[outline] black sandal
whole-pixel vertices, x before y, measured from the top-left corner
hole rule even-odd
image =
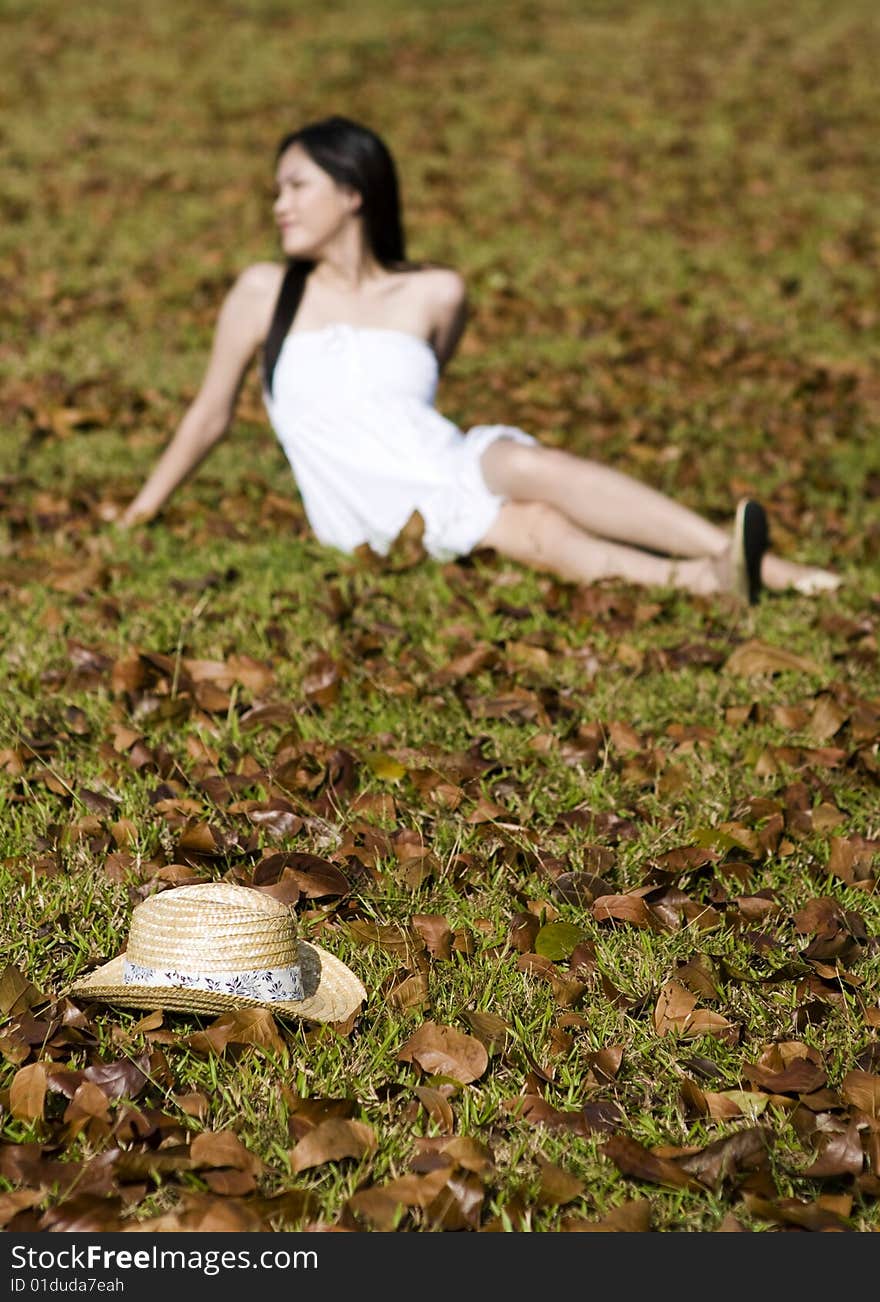
[[[761,576],[761,562],[769,546],[769,528],[765,510],[756,500],[745,498],[738,503],[734,525],[733,548],[734,574],[733,586],[736,593],[751,606],[757,604],[763,587]]]

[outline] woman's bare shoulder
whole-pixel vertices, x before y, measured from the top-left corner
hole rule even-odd
[[[254,299],[269,298],[274,302],[277,297],[286,269],[282,263],[264,261],[251,264],[243,269],[238,275],[232,287],[232,291],[241,297]]]
[[[421,327],[432,343],[442,362],[451,356],[463,329],[467,311],[467,289],[464,277],[453,268],[437,264],[423,264],[410,273],[414,300],[418,305],[418,315],[421,321]]]
[[[285,270],[282,264],[267,262],[258,262],[245,267],[238,275],[228,291],[221,312],[221,323],[227,323],[235,335],[239,335],[251,346],[255,346],[265,338],[270,326]]]
[[[431,263],[422,265],[410,273],[416,279],[420,291],[439,309],[454,310],[462,304],[467,296],[467,287],[463,276],[454,268],[440,264]]]

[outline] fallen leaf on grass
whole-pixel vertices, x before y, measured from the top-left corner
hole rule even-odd
[[[347,677],[348,667],[344,662],[332,659],[327,653],[321,652],[307,666],[302,682],[302,690],[306,700],[311,704],[320,707],[331,707],[338,699],[340,682]]]
[[[538,1155],[537,1159],[540,1170],[540,1184],[537,1197],[538,1203],[545,1206],[562,1205],[573,1201],[583,1193],[584,1187],[583,1181],[554,1163]]]
[[[420,972],[413,974],[404,974],[400,977],[395,979],[387,988],[386,997],[391,1006],[400,1010],[419,1008],[423,1006],[428,1002],[430,994],[428,980],[424,974]]]
[[[224,1168],[210,1170],[202,1173],[202,1178],[212,1192],[224,1197],[239,1197],[252,1193],[256,1188],[256,1180],[249,1172]]]
[[[0,1194],[0,1228],[4,1227],[21,1211],[26,1210],[37,1205],[45,1196],[43,1190],[17,1190]]]
[[[806,729],[814,741],[821,744],[832,739],[849,717],[849,711],[845,709],[827,693],[822,693],[817,697],[810,720]]]
[[[371,1126],[361,1122],[337,1117],[322,1121],[300,1139],[290,1154],[291,1168],[296,1173],[317,1166],[350,1158],[359,1160],[375,1150],[377,1142]]]
[[[39,1223],[40,1230],[58,1233],[107,1233],[118,1232],[121,1228],[120,1215],[123,1209],[122,1199],[117,1196],[105,1196],[83,1192],[52,1206],[44,1214]]]
[[[695,1191],[705,1191],[706,1184],[669,1159],[657,1157],[641,1144],[628,1136],[614,1135],[602,1145],[600,1152],[614,1163],[623,1175],[672,1188],[685,1188]]]
[[[430,955],[436,959],[451,959],[453,934],[445,917],[440,915],[414,914],[411,918],[411,923],[414,929],[423,939]]]
[[[686,1105],[699,1115],[709,1116],[717,1120],[728,1120],[744,1116],[753,1119],[760,1115],[767,1108],[768,1094],[742,1090],[732,1090],[716,1092],[705,1091],[690,1080],[684,1080],[681,1089],[682,1098]]]
[[[746,1065],[743,1069],[743,1075],[755,1086],[772,1094],[808,1094],[824,1086],[827,1080],[827,1075],[821,1067],[805,1058],[791,1060],[782,1070],[774,1070],[758,1065]]]
[[[540,929],[539,919],[531,912],[524,910],[513,915],[510,921],[508,932],[508,942],[512,948],[521,953],[533,952],[535,939]]]
[[[424,1023],[404,1044],[398,1052],[398,1058],[403,1061],[415,1062],[429,1074],[446,1076],[463,1084],[469,1083],[482,1076],[488,1065],[488,1053],[480,1040],[449,1027],[430,1022]]]
[[[449,1167],[444,1167],[424,1175],[408,1174],[388,1182],[359,1191],[350,1198],[347,1205],[354,1213],[367,1219],[380,1231],[387,1231],[394,1228],[399,1208],[417,1207],[422,1208],[429,1206],[445,1187],[449,1177]]]
[[[677,981],[671,979],[661,990],[654,1012],[654,1025],[658,1036],[673,1034],[688,1038],[695,1038],[704,1034],[720,1035],[733,1030],[733,1024],[721,1015],[708,1010],[696,1008],[698,998]]]
[[[124,1221],[119,1228],[128,1233],[221,1233],[240,1232],[251,1233],[266,1230],[255,1204],[220,1197],[192,1194],[187,1192],[182,1209],[138,1222]]]
[[[696,1153],[683,1156],[678,1163],[681,1169],[699,1178],[701,1182],[718,1192],[723,1185],[732,1181],[742,1171],[765,1170],[769,1165],[767,1132],[760,1127],[751,1127],[717,1141]]]
[[[494,1157],[490,1148],[485,1144],[469,1136],[440,1136],[438,1137],[425,1137],[415,1140],[419,1150],[411,1165],[414,1170],[420,1169],[417,1164],[428,1158],[442,1158],[447,1165],[459,1167],[480,1174],[490,1174],[495,1168]],[[437,1169],[433,1166],[424,1169]]]
[[[65,1111],[63,1118],[68,1127],[68,1136],[72,1137],[91,1121],[105,1122],[109,1121],[109,1100],[107,1095],[99,1086],[88,1080],[84,1080],[76,1090]]]
[[[47,1075],[44,1063],[37,1062],[18,1069],[12,1080],[9,1096],[9,1105],[12,1116],[21,1121],[31,1122],[43,1119],[45,1099],[47,1088]]]
[[[348,925],[348,933],[356,943],[375,945],[384,951],[395,955],[408,965],[414,962],[417,955],[424,954],[426,946],[421,937],[413,935],[396,924],[377,924],[364,919],[354,919]]]
[[[612,896],[614,892],[610,883],[600,876],[586,871],[562,872],[553,882],[553,896],[564,902],[581,906],[589,906],[602,896]]]
[[[570,957],[577,945],[587,940],[587,935],[582,928],[564,921],[557,921],[546,924],[537,931],[534,940],[534,951],[538,954],[554,961],[562,960]]]
[[[564,1218],[560,1227],[561,1231],[569,1233],[590,1232],[644,1233],[651,1230],[651,1203],[646,1199],[636,1199],[625,1202],[614,1208],[601,1219],[594,1221],[572,1217]]]
[[[426,1219],[432,1226],[447,1231],[476,1230],[479,1224],[480,1214],[486,1191],[483,1183],[476,1174],[455,1168],[443,1187],[425,1209]]]
[[[659,924],[641,897],[634,894],[619,894],[617,895],[603,895],[596,899],[590,907],[590,911],[597,922],[610,920],[629,923],[634,926],[657,929]]]
[[[880,1075],[874,1074],[859,1070],[852,1070],[844,1077],[840,1087],[840,1092],[849,1103],[875,1121],[880,1119]]]
[[[208,1168],[230,1168],[257,1176],[264,1170],[262,1160],[249,1150],[231,1129],[216,1132],[204,1131],[195,1136],[190,1146],[190,1157],[195,1169]]]
[[[309,1190],[291,1189],[272,1196],[250,1199],[247,1205],[261,1217],[261,1230],[272,1228],[276,1222],[286,1229],[297,1228],[302,1220],[316,1214],[318,1204],[315,1195]]]
[[[596,1100],[586,1103],[578,1110],[559,1110],[538,1094],[531,1093],[522,1095],[506,1100],[503,1105],[506,1111],[514,1117],[535,1125],[544,1125],[551,1129],[562,1129],[583,1136],[599,1133],[613,1133],[623,1122],[623,1114],[617,1104],[609,1100]]]
[[[347,875],[335,864],[313,854],[294,852],[274,853],[263,860],[255,867],[253,880],[256,887],[275,883],[284,875],[288,875],[306,898],[319,898],[345,895],[352,889]]]
[[[793,1225],[807,1231],[822,1232],[844,1232],[852,1229],[840,1215],[817,1202],[811,1203],[803,1202],[797,1199],[783,1199],[776,1201],[748,1192],[744,1196],[745,1207],[751,1215],[757,1218],[785,1225]]]
[[[454,1127],[454,1114],[448,1099],[438,1090],[429,1086],[417,1086],[413,1091],[425,1109],[432,1122],[445,1134],[452,1134]]]
[[[842,1176],[853,1176],[861,1174],[865,1160],[858,1126],[854,1121],[846,1125],[840,1123],[840,1129],[820,1135],[817,1152],[814,1161],[807,1167],[800,1169],[798,1174],[811,1178],[836,1178]]]
[[[734,651],[728,659],[725,667],[729,672],[746,677],[757,676],[785,671],[801,672],[822,677],[823,669],[814,661],[784,648],[754,639],[744,643]]]
[[[46,997],[15,966],[8,964],[0,974],[0,1016],[11,1016],[21,1013],[38,1004],[46,1002]]]
[[[244,1008],[222,1014],[203,1031],[195,1032],[184,1038],[183,1042],[196,1051],[205,1054],[223,1054],[229,1043],[255,1046],[281,1053],[284,1049],[284,1042],[279,1033],[272,1013],[268,1009]]]
[[[511,1025],[505,1019],[494,1013],[476,1010],[466,1011],[462,1015],[476,1038],[482,1042],[490,1057],[504,1049],[512,1030]]]

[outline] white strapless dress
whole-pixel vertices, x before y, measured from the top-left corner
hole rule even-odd
[[[475,426],[465,433],[434,409],[439,366],[431,346],[413,334],[391,329],[336,324],[315,330],[294,330],[286,337],[274,369],[273,394],[263,393],[269,418],[294,473],[310,525],[319,541],[349,553],[364,543],[383,556],[416,509],[424,520],[423,543],[427,552],[441,561],[470,552],[488,531],[504,499],[489,492],[480,469],[481,454],[498,437],[534,444],[532,436],[507,425]]]

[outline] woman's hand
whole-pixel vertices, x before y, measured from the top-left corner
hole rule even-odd
[[[138,507],[136,498],[114,521],[117,527],[126,529],[148,523],[155,518],[154,514],[143,508]]]

